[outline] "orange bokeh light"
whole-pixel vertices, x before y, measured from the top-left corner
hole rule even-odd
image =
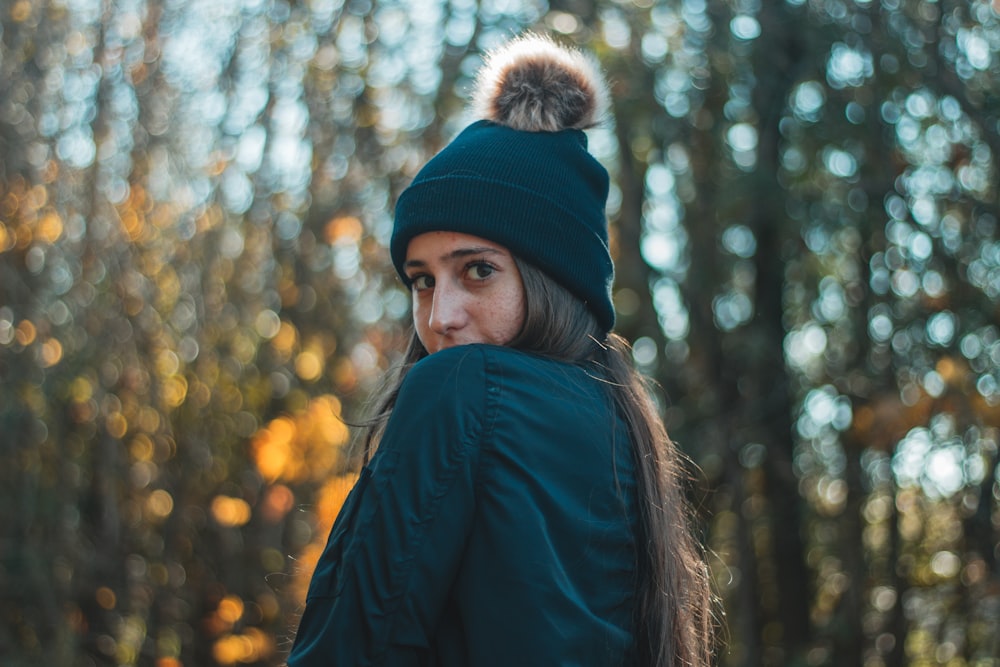
[[[211,507],[211,512],[213,517],[219,524],[229,527],[236,527],[244,525],[250,520],[252,513],[250,506],[247,502],[239,498],[235,498],[223,495],[218,495],[212,500]]]
[[[261,508],[264,519],[272,523],[276,523],[285,517],[289,511],[293,508],[295,501],[294,493],[285,485],[279,484],[267,489],[265,493]]]

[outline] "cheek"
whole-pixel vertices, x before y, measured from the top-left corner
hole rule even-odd
[[[411,299],[411,314],[414,327],[420,337],[423,338],[422,332],[426,328],[427,322],[427,307],[422,300],[417,297],[416,293],[413,293]]]
[[[504,332],[504,336],[508,341],[516,336],[520,331],[523,325],[525,317],[525,306],[523,292],[519,289],[512,289],[503,301],[504,305],[502,309],[498,309],[498,323]]]

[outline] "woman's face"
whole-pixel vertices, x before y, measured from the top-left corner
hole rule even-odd
[[[520,273],[510,252],[502,246],[482,238],[456,232],[429,232],[413,237],[408,246],[404,269],[412,284],[413,318],[417,336],[429,354],[448,347],[476,343],[506,345],[520,332],[525,316],[524,289]]]

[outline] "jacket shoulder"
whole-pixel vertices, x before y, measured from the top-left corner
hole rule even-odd
[[[510,348],[487,344],[469,344],[445,349],[425,357],[412,366],[403,382],[403,387],[410,384],[425,388],[429,385],[448,390],[470,389],[484,384],[491,385],[500,382],[505,375],[542,372],[551,364],[540,357]]]
[[[441,400],[453,405],[456,397],[480,396],[479,388],[485,383],[487,376],[487,357],[478,346],[469,345],[460,347],[449,348],[428,356],[415,363],[407,373],[400,387],[400,400],[410,395],[426,403]]]
[[[412,366],[403,378],[393,410],[392,422],[405,421],[415,427],[432,423],[440,425],[446,422],[460,432],[480,432],[495,410],[496,389],[490,389],[491,383],[486,355],[478,347],[470,345],[443,350],[422,359]]]
[[[509,409],[513,403],[522,402],[539,410],[547,405],[569,402],[576,406],[587,395],[597,399],[598,385],[579,367],[510,348],[486,344],[472,344],[441,350],[420,360],[410,369],[403,381],[395,409],[414,410],[427,414],[473,413],[490,422],[500,401]]]

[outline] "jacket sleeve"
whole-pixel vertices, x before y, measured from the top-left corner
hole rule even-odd
[[[427,357],[412,368],[405,379],[378,450],[364,470],[338,516],[310,584],[307,602],[288,662],[289,667],[314,667],[336,665],[418,665],[425,657],[459,565],[475,508],[474,489],[480,442],[489,430],[496,392],[488,386],[483,352],[472,347],[448,349]]]

